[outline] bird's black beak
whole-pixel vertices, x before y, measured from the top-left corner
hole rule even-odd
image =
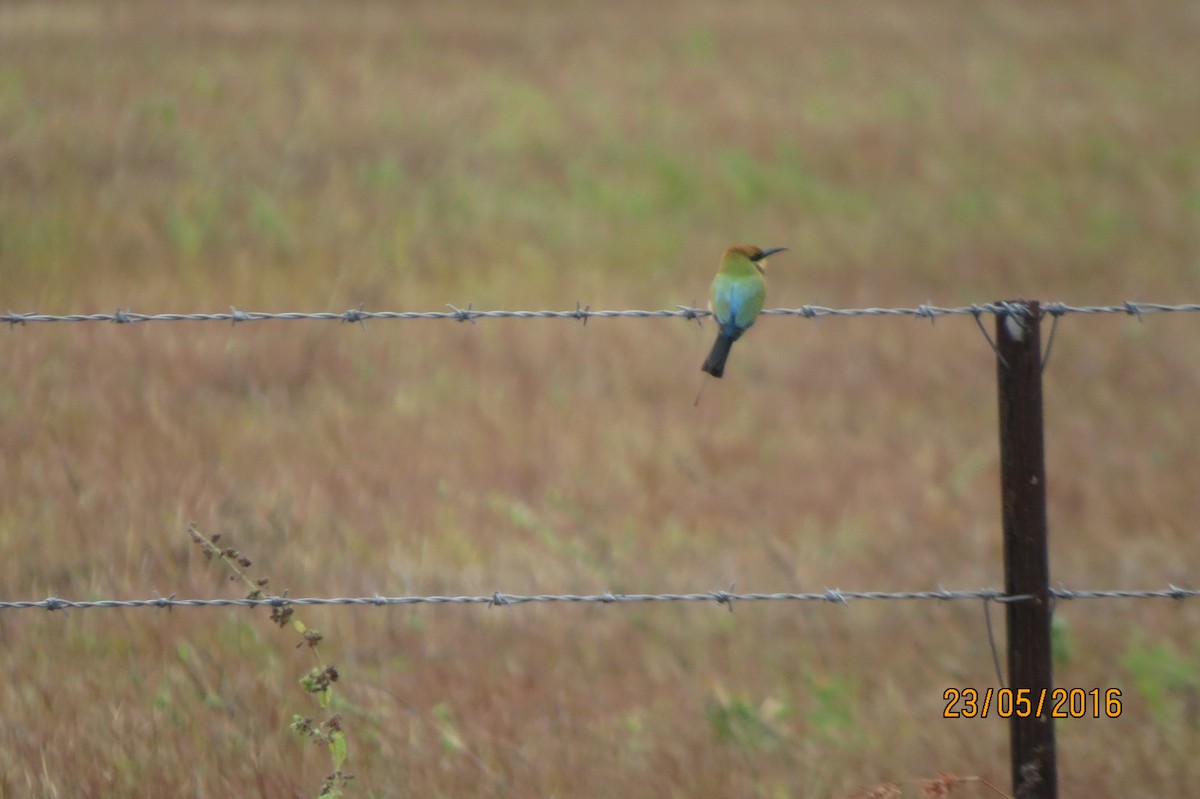
[[[786,247],[773,247],[761,251],[757,258],[753,259],[755,261],[761,261],[774,254],[789,249]]]

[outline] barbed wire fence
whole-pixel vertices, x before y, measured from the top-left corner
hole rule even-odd
[[[73,609],[258,607],[329,606],[482,605],[490,608],[546,603],[624,605],[660,602],[716,603],[732,612],[735,604],[746,602],[803,602],[845,605],[860,601],[982,601],[998,679],[1004,684],[988,609],[993,602],[1006,608],[1008,674],[1014,690],[1028,689],[1034,695],[1052,688],[1050,620],[1057,602],[1087,600],[1185,600],[1200,597],[1200,590],[1169,585],[1164,589],[1135,590],[1113,589],[1079,590],[1049,585],[1049,574],[1041,376],[1049,358],[1060,318],[1070,315],[1122,315],[1138,319],[1155,314],[1200,312],[1200,304],[1171,304],[1130,301],[1107,305],[1075,305],[1021,300],[955,306],[835,308],[811,305],[763,310],[761,314],[817,320],[832,317],[907,317],[934,322],[941,317],[972,317],[996,357],[1000,423],[1000,449],[1004,539],[1005,589],[911,591],[907,592],[825,590],[808,593],[739,593],[730,589],[687,593],[514,594],[495,591],[491,595],[315,597],[264,596],[182,599],[173,594],[149,599],[70,600],[52,596],[41,600],[0,601],[0,611],[31,609],[66,612]],[[364,325],[368,321],[446,320],[472,323],[495,319],[553,319],[581,321],[616,318],[678,318],[702,323],[712,312],[687,305],[657,310],[596,310],[578,303],[573,310],[475,310],[472,304],[429,312],[366,311],[364,306],[341,312],[259,312],[232,307],[228,313],[143,313],[119,308],[113,313],[76,314],[0,313],[0,322],[14,327],[51,323],[105,322],[126,325],[161,322],[331,321]],[[1040,707],[1037,715],[1010,718],[1011,764],[1014,795],[1048,799],[1057,796],[1057,771],[1053,723]],[[1045,349],[1040,346],[1040,323],[1048,316],[1053,322]],[[989,334],[982,317],[995,317],[995,335]]]

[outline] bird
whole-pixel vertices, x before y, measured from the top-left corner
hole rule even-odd
[[[732,246],[725,250],[719,270],[711,285],[709,307],[718,325],[717,338],[701,369],[716,378],[723,377],[726,361],[732,346],[754,322],[763,307],[766,288],[765,277],[765,259],[772,254],[785,251],[787,247],[774,247],[763,249],[756,246],[743,244]]]

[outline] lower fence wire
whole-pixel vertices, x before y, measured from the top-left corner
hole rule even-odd
[[[179,599],[174,595],[149,599],[107,599],[79,601],[54,597],[33,601],[0,601],[0,610],[42,609],[50,611],[74,609],[124,608],[231,607],[272,607],[334,605],[365,605],[369,606],[471,604],[511,607],[531,603],[579,603],[616,604],[662,602],[713,602],[732,610],[735,602],[789,601],[830,603],[844,605],[861,600],[896,601],[921,600],[942,601],[983,600],[987,602],[1008,603],[1034,600],[1033,595],[1007,595],[1001,591],[990,589],[966,591],[937,590],[912,592],[852,591],[826,588],[823,592],[801,593],[735,593],[731,589],[696,593],[590,594],[546,594],[526,595],[495,592],[489,595],[461,596],[435,596],[288,597]],[[1063,587],[1050,589],[1051,597],[1063,601],[1105,599],[1188,599],[1200,596],[1200,590],[1182,588],[1170,584],[1164,590],[1074,590]]]

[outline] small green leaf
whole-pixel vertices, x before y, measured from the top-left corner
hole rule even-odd
[[[334,771],[340,771],[347,757],[347,745],[344,732],[339,730],[332,733],[329,737],[329,746],[334,764]]]

